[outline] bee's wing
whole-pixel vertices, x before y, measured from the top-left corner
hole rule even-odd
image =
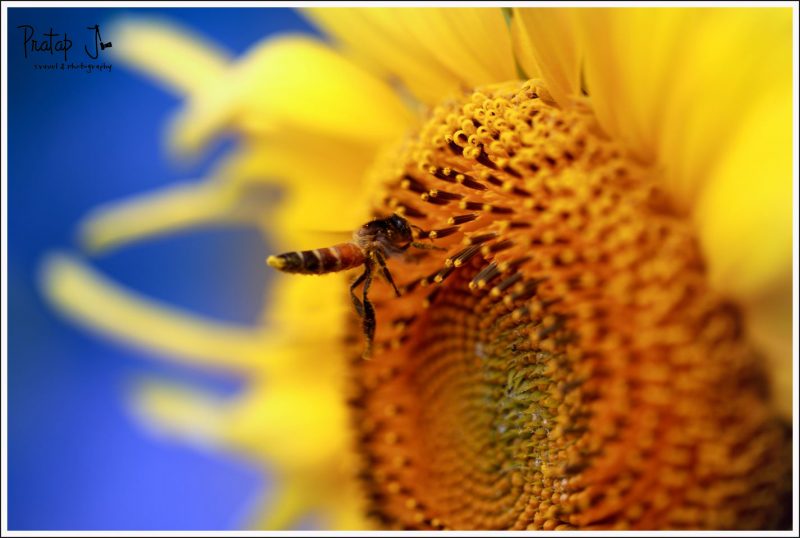
[[[284,250],[289,249],[293,251],[309,250],[330,247],[343,243],[349,243],[353,241],[353,235],[352,231],[325,230],[316,230],[304,228],[296,228],[291,230],[287,237],[283,238],[283,244]]]
[[[301,232],[310,236],[318,237],[318,238],[332,242],[338,243],[351,241],[353,238],[353,231],[351,230],[344,231],[340,230],[303,229],[302,228]]]

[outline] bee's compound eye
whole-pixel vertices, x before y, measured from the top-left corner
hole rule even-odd
[[[409,226],[406,220],[402,217],[398,215],[394,214],[390,218],[391,225],[396,231],[401,233],[405,233],[410,230]]]

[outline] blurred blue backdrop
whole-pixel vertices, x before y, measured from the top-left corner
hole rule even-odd
[[[226,144],[192,168],[177,169],[164,153],[163,127],[178,105],[177,99],[116,62],[110,73],[54,72],[33,70],[32,59],[24,59],[22,31],[16,26],[29,24],[40,34],[50,29],[82,36],[85,27],[99,23],[102,29],[121,14],[155,15],[176,21],[238,54],[267,35],[287,31],[314,32],[297,13],[283,9],[11,9],[8,20],[8,237],[9,377],[8,512],[10,529],[231,529],[247,524],[248,510],[270,481],[255,467],[243,461],[146,435],[124,407],[124,391],[130,380],[146,374],[194,383],[227,395],[239,390],[242,380],[183,369],[86,333],[55,315],[44,302],[36,286],[36,270],[45,252],[55,250],[78,251],[74,236],[76,222],[94,206],[181,180],[200,177]],[[264,258],[266,247],[256,232],[239,229],[194,231],[133,245],[91,260],[94,266],[122,284],[194,311],[223,320],[250,323],[257,315],[266,281]],[[75,36],[73,50],[82,52],[82,39]],[[102,39],[113,42],[114,36],[105,32]]]

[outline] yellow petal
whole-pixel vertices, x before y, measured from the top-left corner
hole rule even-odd
[[[765,8],[638,8],[634,9],[583,9],[574,11],[579,44],[585,55],[586,81],[595,113],[607,132],[624,143],[636,157],[659,168],[679,210],[690,211],[717,158],[725,151],[726,141],[736,130],[741,116],[760,93],[776,84],[783,84],[789,75],[791,26],[790,10]]]
[[[287,132],[283,137],[252,140],[225,159],[212,173],[210,179],[199,182],[178,184],[97,207],[84,218],[80,226],[80,235],[83,245],[92,253],[117,247],[127,243],[194,227],[239,224],[259,224],[284,248],[316,248],[323,245],[318,241],[332,240],[309,232],[326,230],[344,232],[348,241],[351,232],[368,219],[368,210],[361,182],[373,156],[373,151],[338,139]],[[267,185],[286,189],[280,202],[278,193],[266,190]]]
[[[755,108],[764,107],[763,99],[783,101],[779,106],[789,106],[791,87],[791,11],[787,9],[763,9],[723,9],[701,10],[702,16],[693,14],[685,31],[685,50],[671,73],[671,86],[665,88],[662,98],[652,106],[662,109],[658,140],[659,165],[664,169],[672,195],[685,207],[692,207],[705,185],[713,180],[718,163],[734,154],[733,145],[744,123],[750,121],[757,123]],[[791,113],[791,109],[764,112],[763,122],[767,129],[791,129],[790,123],[776,124],[773,114]],[[738,147],[757,159],[767,157],[768,145],[756,143],[752,148]],[[785,137],[788,130],[779,135]]]
[[[362,197],[359,181],[367,167],[369,153],[341,144],[333,144],[327,147],[321,137],[309,137],[307,145],[290,144],[284,140],[240,151],[224,163],[214,175],[220,178],[192,184],[178,184],[96,207],[81,221],[79,233],[83,246],[92,252],[100,252],[133,242],[196,227],[238,224],[261,224],[279,243],[289,248],[315,248],[322,245],[317,242],[331,239],[308,232],[331,230],[345,232],[348,240],[352,231],[369,217],[366,204],[355,203],[353,199]],[[271,184],[286,189],[282,203],[276,204],[277,193],[270,194],[259,186]],[[306,235],[302,245],[292,242],[299,235]]]
[[[364,529],[362,505],[356,484],[352,481],[345,444],[346,418],[341,388],[332,388],[332,379],[326,379],[310,369],[310,379],[296,383],[281,377],[251,386],[244,395],[230,399],[212,395],[203,391],[168,382],[146,380],[135,383],[131,397],[131,407],[147,426],[158,434],[214,449],[233,450],[258,462],[266,463],[278,472],[278,486],[272,489],[275,500],[259,507],[253,528],[285,529],[296,525],[300,516],[311,513],[323,517],[336,529]]]
[[[418,99],[429,104],[435,103],[443,96],[457,91],[461,81],[457,74],[449,71],[431,56],[403,30],[386,28],[385,16],[375,9],[329,8],[317,8],[304,11],[312,22],[337,39],[343,46],[343,51],[386,80],[397,79]]]
[[[764,354],[773,380],[777,409],[787,409],[790,391],[785,380],[791,369],[791,314],[792,220],[792,37],[791,9],[731,9],[707,14],[692,53],[680,75],[665,114],[663,141],[659,151],[675,165],[663,169],[674,182],[671,191],[690,200],[711,283],[743,306],[754,340]]]
[[[85,247],[91,251],[105,250],[129,242],[226,219],[231,221],[238,199],[234,190],[216,182],[176,184],[153,192],[100,206],[92,210],[82,221],[80,227],[80,236]]]
[[[516,78],[512,47],[509,32],[500,9],[488,8],[426,8],[422,9],[404,8],[396,9],[378,8],[364,11],[379,25],[388,26],[394,21],[408,30],[408,37],[424,48],[425,52],[456,75],[468,88]]]
[[[737,127],[728,139],[716,165],[709,169],[709,175],[696,203],[695,216],[711,280],[717,287],[740,299],[755,297],[768,290],[792,267],[792,110],[791,85],[788,80],[783,90],[749,98],[758,100],[741,111]],[[791,65],[786,63],[787,72],[791,73]]]
[[[273,377],[292,380],[301,383],[321,379],[323,383],[332,386],[339,382],[345,371],[345,353],[341,343],[346,334],[346,319],[351,310],[347,292],[348,278],[340,273],[320,276],[286,275],[281,273],[274,276],[272,292],[262,317],[262,324],[269,329],[269,348],[263,351],[269,358],[269,374]],[[325,360],[320,360],[320,350],[325,350]]]
[[[464,88],[517,78],[514,64],[510,38],[500,9],[402,8],[338,9],[316,8],[307,11],[311,20],[338,39],[349,52],[386,78],[399,80],[421,101],[431,105]]]
[[[332,506],[327,512],[327,520],[330,521],[328,528],[346,530],[374,530],[375,524],[369,522],[366,518],[367,511],[364,496],[359,489],[359,484],[347,484],[344,488],[338,487],[332,488],[325,503]]]
[[[240,401],[232,403],[198,390],[166,382],[147,380],[136,384],[131,395],[131,408],[147,428],[174,440],[187,441],[196,446],[228,451],[233,450],[240,454],[249,452],[254,461],[276,466],[280,474],[277,485],[269,496],[276,498],[259,509],[253,522],[254,528],[265,529],[288,529],[297,525],[300,518],[312,510],[318,499],[319,484],[310,484],[305,478],[307,461],[299,462],[295,460],[291,470],[263,455],[266,450],[259,450],[254,453],[248,450],[260,440],[256,433],[272,427],[268,422],[259,423],[262,419],[267,420],[269,416],[257,416],[261,406],[260,397],[268,393],[262,390],[244,404]],[[249,429],[252,438],[248,440],[245,447],[233,435],[237,427],[231,424],[236,421],[235,412],[241,413],[251,401],[256,404],[253,413],[253,423]],[[327,439],[314,435],[316,428],[306,432],[313,437],[303,449],[318,449],[328,459]],[[286,407],[285,412],[291,414],[293,409]],[[291,400],[285,403],[289,405],[295,402]]]
[[[711,282],[745,307],[749,330],[753,340],[765,357],[771,379],[775,407],[787,417],[791,417],[792,341],[792,292],[792,189],[792,110],[791,85],[787,83],[784,93],[763,95],[759,106],[752,106],[742,118],[740,127],[717,166],[711,169],[708,183],[701,192],[697,203],[695,216]]]
[[[285,530],[294,528],[300,523],[300,519],[305,515],[309,515],[312,507],[309,501],[309,496],[316,493],[310,485],[303,481],[290,477],[282,477],[274,489],[274,500],[259,510],[256,518],[251,525],[254,530]]]
[[[310,39],[296,36],[271,39],[255,47],[224,76],[200,96],[192,100],[173,128],[174,147],[179,151],[188,152],[196,151],[221,130],[235,125],[244,126],[248,132],[266,133],[293,129],[341,138],[369,146],[392,140],[404,132],[411,117],[403,102],[387,85],[320,43]]]
[[[656,141],[663,109],[662,104],[675,78],[680,76],[676,72],[696,29],[688,23],[700,10],[685,9],[617,8],[613,9],[581,9],[574,12],[579,46],[585,56],[585,75],[589,93],[596,115],[607,132],[624,143],[642,161],[651,162],[655,159]]]
[[[224,74],[231,59],[229,54],[210,42],[174,24],[154,19],[146,19],[123,17],[112,26],[108,35],[113,36],[114,47],[111,49],[116,57],[179,94],[196,94],[210,85],[216,85]]]
[[[270,380],[270,384],[251,388],[237,405],[237,412],[233,414],[229,426],[231,443],[261,460],[265,459],[285,470],[306,468],[310,466],[326,465],[347,449],[348,415],[344,402],[342,388],[335,378],[326,380],[312,372],[305,376],[298,375],[292,379],[281,378]],[[330,357],[318,355],[318,362]]]
[[[678,211],[687,213],[695,222],[712,285],[744,307],[754,342],[761,347],[774,376],[780,377],[789,370],[791,334],[787,320],[791,298],[790,288],[792,215],[792,106],[791,9],[782,8],[726,8],[722,9],[665,9],[579,10],[580,35],[586,54],[586,74],[591,101],[604,128],[657,170]]]
[[[152,380],[142,380],[134,383],[129,395],[130,407],[143,423],[161,435],[191,441],[195,444],[217,447],[225,445],[227,440],[225,433],[230,415],[230,405],[225,399],[199,390],[176,384]]]
[[[229,371],[251,372],[260,367],[261,351],[263,347],[263,337],[257,330],[200,318],[127,291],[68,255],[52,254],[42,263],[41,288],[52,305],[72,320],[111,338],[170,357],[178,361]]]
[[[294,242],[298,233],[325,230],[346,231],[348,236],[369,217],[362,181],[375,152],[343,141],[319,135],[315,136],[287,132],[285,137],[255,141],[246,145],[239,157],[230,161],[229,165],[218,172],[219,176],[238,181],[275,183],[284,187],[284,194],[279,204],[262,213],[262,219],[266,229],[283,248],[299,249],[320,247],[325,245],[309,243],[298,244]],[[314,241],[325,239],[313,236]]]
[[[317,528],[336,530],[367,530],[371,528],[366,519],[363,498],[353,480],[344,475],[312,471],[306,473],[278,474],[273,494],[268,494],[261,502],[255,518],[250,527],[254,529],[284,530],[296,527],[305,516],[317,524]]]
[[[512,13],[511,26],[516,54],[522,68],[529,78],[540,76],[544,79],[551,94],[559,103],[565,104],[569,97],[580,95],[580,53],[577,40],[573,10],[548,8],[515,8]]]
[[[342,395],[342,388],[335,377],[327,379],[311,370],[304,376],[289,377],[279,376],[251,384],[245,393],[228,401],[195,389],[173,383],[154,381],[140,382],[132,393],[132,407],[146,422],[155,425],[157,430],[172,437],[181,438],[216,446],[223,445],[251,458],[255,461],[268,461],[286,471],[325,465],[345,452],[347,440],[347,414]]]

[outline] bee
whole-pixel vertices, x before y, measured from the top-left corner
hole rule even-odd
[[[412,225],[403,217],[395,213],[388,217],[375,219],[363,225],[354,232],[352,241],[313,250],[289,252],[267,257],[267,264],[275,269],[289,273],[318,275],[346,270],[364,265],[364,272],[350,285],[350,295],[356,312],[362,320],[362,326],[366,341],[365,358],[370,357],[376,326],[375,310],[367,295],[375,272],[379,269],[380,274],[393,289],[398,298],[401,294],[386,263],[387,258],[403,254],[410,248],[446,250],[439,247],[414,241],[414,229],[421,231],[418,227]],[[357,298],[355,290],[363,282],[362,299]]]

